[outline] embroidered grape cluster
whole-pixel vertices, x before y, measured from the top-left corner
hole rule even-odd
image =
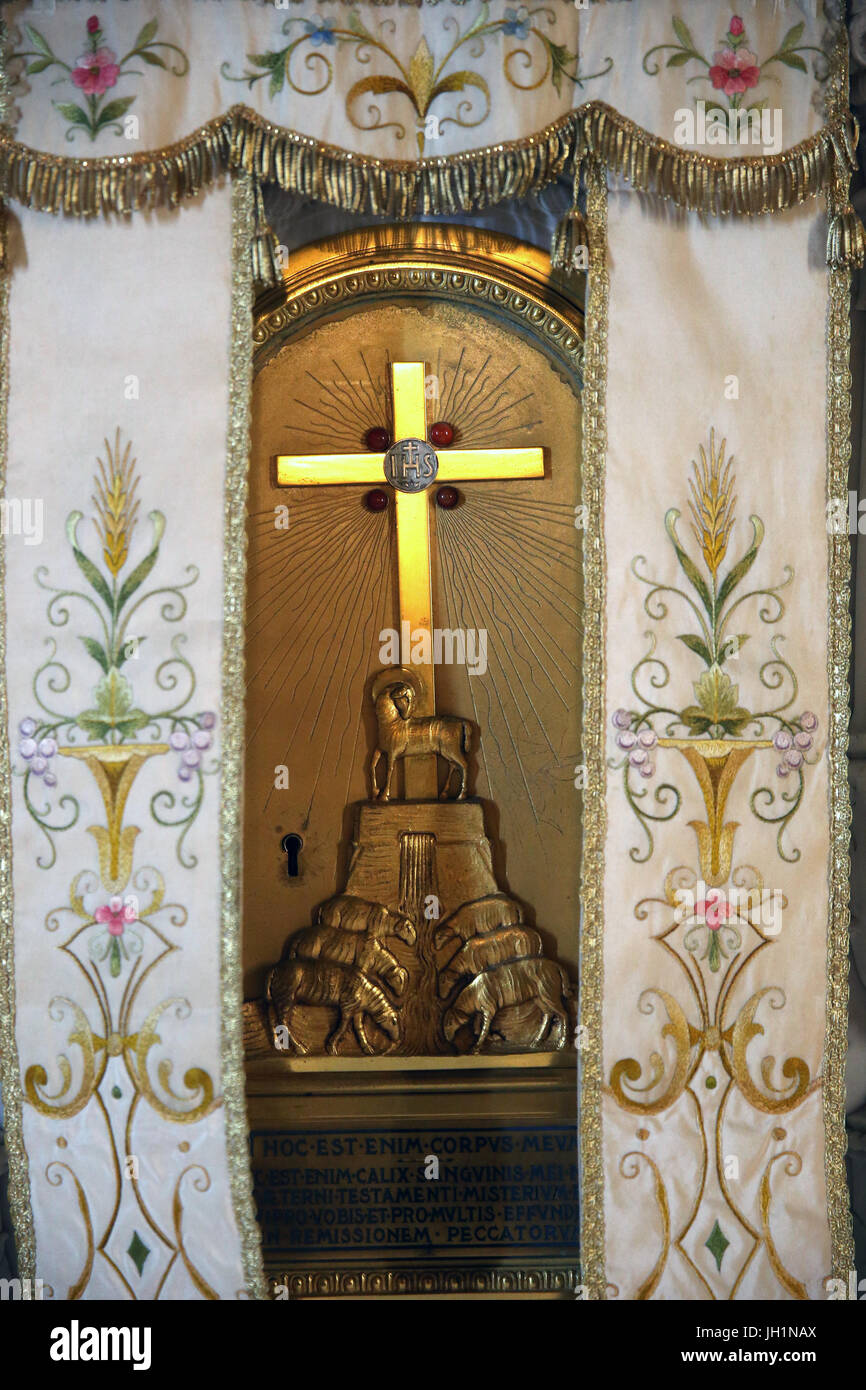
[[[196,722],[198,727],[191,733],[181,728],[174,730],[169,737],[169,744],[174,751],[180,754],[178,769],[178,776],[181,781],[189,781],[200,766],[203,754],[212,746],[213,740],[210,730],[214,729],[216,722],[216,715],[211,712],[205,712],[198,716]]]
[[[818,719],[811,711],[804,711],[795,723],[793,732],[787,728],[779,729],[773,739],[774,748],[782,755],[776,769],[778,777],[786,777],[803,766],[805,753],[813,746],[813,734],[818,726]]]
[[[38,728],[36,721],[29,717],[22,720],[19,725],[19,732],[21,736],[19,743],[19,752],[28,764],[29,771],[41,778],[46,786],[53,787],[57,785],[57,778],[51,766],[52,760],[57,752],[57,742],[52,736],[46,736],[38,740],[34,737]]]
[[[627,755],[629,764],[643,777],[648,778],[653,776],[655,772],[654,751],[657,745],[657,736],[650,728],[644,728],[636,732],[631,729],[632,716],[627,710],[620,708],[612,715],[612,723],[617,730],[616,743]]]

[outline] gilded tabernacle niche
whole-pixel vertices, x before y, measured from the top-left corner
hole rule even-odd
[[[580,655],[583,624],[579,471],[581,316],[538,251],[465,228],[376,229],[293,256],[284,289],[258,317],[251,473],[246,656],[248,685],[245,838],[246,1030],[251,1096],[267,1096],[267,1130],[301,1076],[320,1093],[319,1122],[370,1086],[369,1077],[388,1075],[387,1091],[403,1120],[412,1108],[399,1077],[432,1075],[445,1106],[426,1108],[424,1123],[462,1116],[560,1121],[572,1115],[580,844]],[[516,1067],[545,1071],[533,1101],[502,1098]],[[455,1242],[432,1231],[424,1255],[444,1257]],[[557,1259],[571,1242],[558,1233]]]

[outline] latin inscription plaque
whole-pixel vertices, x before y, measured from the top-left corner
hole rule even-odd
[[[330,1268],[341,1253],[354,1258],[388,1255],[452,1259],[470,1256],[482,1262],[510,1255],[572,1257],[576,1266],[579,1237],[576,1131],[572,1124],[540,1126],[404,1127],[390,1128],[323,1127],[309,1131],[253,1131],[251,1145],[255,1196],[266,1258],[315,1260]]]

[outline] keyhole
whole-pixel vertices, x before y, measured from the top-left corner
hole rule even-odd
[[[284,836],[281,842],[281,848],[287,857],[287,872],[289,879],[299,877],[299,866],[298,861],[299,853],[303,846],[303,841],[301,837],[293,832]]]

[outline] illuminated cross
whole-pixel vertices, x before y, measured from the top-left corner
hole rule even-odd
[[[431,634],[429,663],[411,663],[420,687],[414,713],[427,716],[435,713],[430,542],[430,487],[442,483],[539,477],[544,473],[542,448],[450,450],[439,456],[427,442],[424,363],[392,363],[394,445],[385,453],[277,456],[277,482],[280,486],[389,483],[395,491],[400,632],[422,629]],[[414,758],[405,762],[406,798],[436,798],[436,756]]]

